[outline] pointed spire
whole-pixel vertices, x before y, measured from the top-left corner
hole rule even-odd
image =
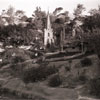
[[[45,47],[49,42],[49,44],[54,43],[53,32],[52,28],[51,27],[50,18],[49,11],[48,9],[47,18],[47,25],[45,30],[44,31],[44,43]]]
[[[51,25],[50,20],[49,10],[48,9],[47,20],[47,29],[51,29]]]

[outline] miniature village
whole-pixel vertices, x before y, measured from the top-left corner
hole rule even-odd
[[[94,11],[93,9],[89,16],[85,15],[83,17],[82,13],[84,9],[83,5],[78,4],[75,10],[74,14],[74,18],[69,17],[68,11],[60,12],[64,9],[61,7],[56,8],[53,13],[42,11],[40,7],[37,7],[32,16],[28,18],[23,11],[19,10],[15,12],[13,11],[13,7],[8,8],[8,10],[3,10],[0,16],[0,55],[0,98],[6,100],[13,100],[17,99],[24,100],[100,100],[100,44],[99,46],[100,38],[100,19],[99,21],[100,15],[100,7]]]

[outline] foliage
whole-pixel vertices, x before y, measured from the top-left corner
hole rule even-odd
[[[22,62],[26,61],[25,60],[25,58],[21,56],[17,56],[13,57],[13,58],[11,62],[14,64]]]
[[[86,37],[85,35],[85,39],[95,52],[98,56],[99,58],[100,52],[100,43],[99,45],[100,41],[100,29],[98,28],[96,28],[91,31],[93,32],[87,32]]]
[[[90,16],[86,16],[84,19],[83,25],[81,26],[83,26],[83,30],[86,32],[89,31],[94,32],[92,31],[96,28],[100,28],[99,25],[100,27],[100,19],[99,21],[100,17],[100,8],[96,9],[91,9],[89,13],[90,13]]]
[[[97,79],[91,79],[87,84],[87,88],[88,88],[90,92],[89,93],[95,96],[100,97],[100,79],[99,78]]]
[[[99,18],[100,20],[100,14],[95,14],[97,15],[89,16],[85,17],[84,20],[83,25],[82,26],[84,31],[87,32],[87,31],[94,32],[92,31],[96,28],[99,28],[100,24]]]
[[[10,5],[6,13],[8,16],[6,19],[8,23],[9,24],[13,25],[14,23],[14,8],[11,6]]]
[[[91,66],[92,64],[92,63],[91,59],[87,58],[85,58],[80,61],[82,66],[82,67]]]
[[[47,18],[46,13],[45,11],[42,11],[40,7],[37,7],[33,15],[32,13],[32,17],[27,17],[24,12],[25,11],[19,10],[15,11],[15,10],[11,5],[7,10],[3,10],[0,16],[0,40],[4,42],[5,45],[12,45],[16,46],[23,45],[30,45],[30,43],[35,41],[35,37],[38,36],[41,40],[38,41],[44,40],[43,39],[43,33],[45,27],[46,29],[46,22]],[[99,29],[100,23],[100,8],[98,9],[92,9],[90,12],[90,16],[81,17],[83,11],[85,10],[84,6],[82,4],[78,4],[74,12],[75,17],[76,18],[72,20],[69,18],[69,13],[70,12],[66,11],[62,13],[59,11],[62,11],[63,8],[61,7],[56,8],[54,12],[50,14],[50,15],[52,26],[54,33],[54,37],[56,40],[56,45],[59,46],[60,46],[61,41],[60,43],[61,32],[63,33],[65,30],[65,35],[68,36],[69,36],[69,32],[71,37],[72,35],[72,33],[73,27],[75,23],[75,19],[77,22],[77,19],[80,20],[82,19],[83,25],[81,27],[83,30],[85,34],[86,33],[90,32],[92,36],[92,33],[94,33],[94,29],[97,28]],[[80,36],[81,31],[77,28],[75,31],[77,32],[75,33],[79,33],[78,35]],[[3,15],[7,15],[8,17],[7,16],[6,21],[5,23],[3,19]],[[5,26],[5,24],[7,21],[8,25],[9,26]],[[22,25],[23,21],[25,25],[25,26]],[[17,19],[17,23],[16,25],[16,21]],[[84,34],[82,35],[86,36]],[[28,24],[25,24],[26,23]],[[67,41],[67,38],[66,39]],[[40,42],[39,43],[40,45]]]
[[[43,11],[42,11],[40,7],[36,7],[36,10],[33,12],[36,13],[32,16],[35,16],[34,23],[37,29],[42,30],[43,31],[46,26],[45,27],[46,17],[46,13]]]
[[[49,80],[49,81],[48,85],[52,87],[56,87],[62,84],[62,82],[59,75],[58,74],[54,74]]]
[[[0,27],[3,27],[5,23],[4,20],[3,21],[1,14],[0,17]]]
[[[48,76],[53,74],[57,72],[57,69],[53,66],[45,66],[47,65],[43,66],[45,65],[40,65],[40,66],[36,68],[33,66],[34,67],[23,72],[23,74],[22,78],[25,83],[29,82],[33,82],[45,80]]]
[[[57,13],[58,13],[62,10],[64,9],[61,7],[59,7],[57,8],[53,11],[54,16],[55,15],[57,15]]]
[[[86,83],[87,79],[86,76],[82,75],[80,76],[79,77],[79,81],[84,82],[82,83]]]
[[[13,48],[11,49],[7,49],[3,55],[2,56],[3,62],[7,61],[8,62],[11,64],[15,64],[19,62],[23,62],[23,61],[31,59],[30,58],[30,56],[29,55],[25,53],[25,51],[17,48]]]
[[[36,36],[40,38],[41,40],[43,37],[43,32],[42,32],[45,26],[45,24],[44,26],[46,19],[45,21],[46,16],[45,12],[41,11],[40,8],[37,8],[35,12],[35,18],[33,22],[33,18],[26,18],[28,17],[23,13],[25,12],[21,10],[17,10],[15,13],[13,7],[9,7],[9,9],[3,13],[7,14],[5,15],[12,16],[8,18],[7,21],[9,21],[7,26],[3,26],[6,23],[3,23],[2,16],[4,15],[1,15],[0,20],[2,25],[1,24],[0,31],[0,38],[2,42],[3,40],[5,46],[6,45],[11,45],[16,46],[28,44],[28,45],[32,42],[34,42]],[[24,24],[22,23],[25,22]],[[29,20],[31,19],[31,21]],[[28,24],[25,24],[26,23]],[[41,31],[38,31],[39,30]]]
[[[0,37],[2,41],[3,41],[5,45],[10,45],[17,46],[26,44],[30,44],[30,43],[35,41],[35,38],[36,36],[40,38],[38,39],[42,39],[42,34],[36,30],[30,28],[29,26],[23,27],[20,25],[8,25],[10,26],[6,26],[0,29]]]
[[[75,8],[74,13],[75,17],[79,17],[85,9],[85,8],[82,4],[78,4],[76,10]]]

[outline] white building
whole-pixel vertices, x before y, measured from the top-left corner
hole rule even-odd
[[[49,13],[48,11],[47,20],[47,26],[45,30],[44,28],[44,46],[45,46],[49,43],[50,44],[54,43],[53,28],[52,30],[51,26]]]

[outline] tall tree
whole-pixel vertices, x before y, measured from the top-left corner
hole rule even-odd
[[[5,23],[5,21],[3,19],[1,15],[0,16],[0,27],[3,27]]]
[[[98,9],[92,9],[89,11],[90,15],[90,16],[85,17],[84,23],[83,26],[84,31],[91,31],[91,33],[94,29],[95,28],[100,28],[100,19],[99,21],[100,17],[100,8],[98,6]]]
[[[75,8],[74,13],[75,17],[78,17],[82,15],[82,13],[85,9],[85,8],[82,4],[78,4],[76,10]]]
[[[36,25],[37,29],[42,30],[44,30],[45,25],[44,24],[45,19],[44,21],[45,17],[46,19],[46,13],[43,11],[42,11],[40,7],[36,7],[36,10],[34,12],[35,19],[34,20],[34,24]]]
[[[90,15],[90,16],[94,16],[95,15],[100,14],[100,6],[99,4],[98,9],[92,9],[89,11]]]
[[[28,18],[27,17],[25,14],[26,13],[22,10],[17,10],[15,13],[15,23],[19,24],[27,21]]]
[[[64,9],[61,7],[59,7],[57,8],[53,11],[54,16],[55,15],[56,15],[62,11]]]
[[[9,16],[6,18],[6,19],[9,24],[13,25],[14,23],[14,7],[10,6],[9,7],[6,14]]]
[[[59,12],[64,9],[61,7],[58,8],[57,7],[53,13],[55,18],[54,24],[53,22],[53,27],[55,32],[57,44],[59,44],[61,52],[62,50],[63,52],[63,48],[65,37],[65,31],[66,25],[69,20],[69,15],[68,17],[69,12],[67,11],[66,11],[62,13]]]

